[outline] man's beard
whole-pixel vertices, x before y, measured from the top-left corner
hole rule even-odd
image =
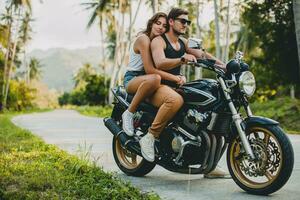
[[[185,34],[186,33],[182,33],[173,28],[173,31],[176,36],[180,36]]]

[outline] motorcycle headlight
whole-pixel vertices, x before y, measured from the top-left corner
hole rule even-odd
[[[243,71],[239,78],[239,86],[240,90],[244,93],[249,97],[253,95],[255,91],[256,87],[255,78],[253,74],[249,71],[245,71],[244,73]]]

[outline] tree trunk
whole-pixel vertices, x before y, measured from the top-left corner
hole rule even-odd
[[[293,10],[294,16],[295,30],[297,43],[298,53],[299,66],[298,66],[300,69],[300,1],[298,0],[293,0]],[[300,77],[300,74],[299,75]]]
[[[6,86],[5,86],[7,81],[6,78],[7,71],[9,59],[10,50],[11,42],[12,25],[13,21],[9,21],[11,22],[8,25],[8,29],[6,41],[7,41],[7,51],[6,51],[4,64],[3,77],[2,94],[2,103],[3,105],[5,90]],[[9,11],[11,16],[12,16],[12,9],[11,7]]]
[[[21,14],[22,12],[21,7],[18,11],[18,17],[16,27],[15,40],[12,54],[11,61],[9,63],[7,71],[6,80],[5,87],[4,96],[3,100],[2,105],[4,109],[6,108],[8,92],[9,91],[9,87],[11,76],[12,67],[13,67],[16,54],[16,50],[18,43],[18,39],[19,25],[21,18]]]
[[[219,23],[219,16],[218,11],[219,13],[217,2],[217,0],[214,0],[214,6],[215,22],[215,38],[216,52],[216,56],[219,60],[221,55],[220,46],[220,38]]]
[[[295,99],[295,85],[291,85],[290,88],[290,95],[291,99]]]
[[[153,15],[157,12],[158,8],[158,0],[151,0],[151,4]]]
[[[226,40],[224,54],[223,61],[227,62],[229,57],[229,53],[230,39],[230,21],[231,23],[230,18],[230,0],[228,0],[227,9],[226,24]]]
[[[201,39],[201,30],[199,16],[202,11],[203,6],[201,5],[203,4],[202,0],[197,0],[196,9],[197,26],[197,38],[200,39]],[[202,78],[202,68],[198,67],[195,67],[195,78],[196,80]],[[200,5],[201,7],[201,12],[200,9]]]
[[[12,69],[14,64],[14,60],[16,52],[16,48],[18,43],[18,40],[16,40],[14,44],[13,52],[12,57],[10,64],[8,68],[8,72],[7,79],[5,87],[5,92],[2,106],[4,107],[2,108],[6,108],[8,94],[10,82]]]
[[[116,38],[115,53],[114,57],[113,70],[110,82],[110,87],[111,89],[114,88],[116,81],[118,73],[118,72],[120,65],[120,60],[121,52],[120,53],[121,46],[121,42],[122,44],[121,38],[123,31],[123,27],[119,27],[117,20],[115,20],[115,28],[114,28],[116,31]],[[110,91],[109,93],[109,104],[111,104],[113,100],[113,95]],[[119,13],[121,13],[121,4],[119,4]],[[118,30],[120,31],[117,31]]]

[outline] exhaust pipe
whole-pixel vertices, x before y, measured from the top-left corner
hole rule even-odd
[[[139,144],[138,140],[133,137],[128,136],[118,125],[113,118],[104,118],[103,120],[105,125],[114,136],[119,138],[121,144],[123,148],[125,148],[135,153],[136,154],[141,155],[140,147]]]
[[[123,147],[125,147],[125,146],[127,142],[130,138],[127,135],[117,124],[112,118],[104,118],[103,120],[105,125],[114,136],[118,137]]]

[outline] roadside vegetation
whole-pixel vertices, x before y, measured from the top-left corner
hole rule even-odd
[[[284,129],[286,131],[291,134],[300,134],[300,100],[296,99],[292,99],[288,97],[279,97],[272,100],[262,100],[264,101],[257,100],[250,104],[252,110],[255,115],[261,116],[273,119],[279,122]],[[112,110],[112,106],[67,106],[63,108],[75,109],[80,113],[84,115],[96,117],[102,117],[102,118],[110,116]]]
[[[279,122],[280,122],[280,124],[288,133],[293,134],[300,134],[300,100],[288,98],[289,97],[284,97],[286,98],[278,98],[273,100],[269,100],[264,102],[260,102],[258,101],[251,104],[251,107],[255,116],[256,115],[267,117],[275,120]]]
[[[10,120],[13,115],[9,114],[1,114],[0,119],[0,199],[6,200],[23,199],[33,200],[38,199],[124,199],[160,199],[157,195],[150,193],[144,193],[125,182],[120,180],[114,174],[102,172],[104,171],[88,160],[80,159],[61,150],[53,145],[46,144],[39,138],[33,135],[28,131],[19,128],[13,125]]]
[[[96,117],[100,117],[105,118],[103,117],[108,117],[110,116],[112,111],[112,107],[110,106],[78,106],[80,107],[75,107],[75,111],[76,110],[80,113],[84,115]]]

